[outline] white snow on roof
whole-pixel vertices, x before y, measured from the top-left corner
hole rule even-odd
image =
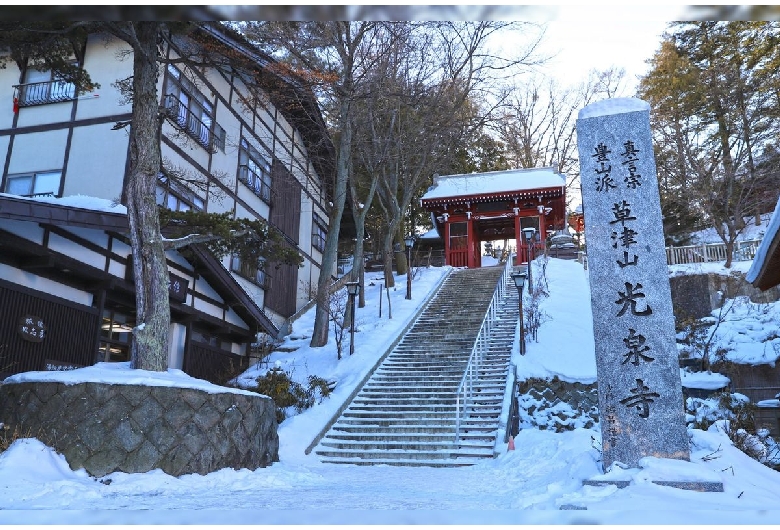
[[[53,204],[57,205],[104,212],[123,214],[127,214],[127,209],[124,205],[118,204],[113,201],[89,196],[77,195],[62,197],[48,197],[44,196],[38,197],[24,197],[12,194],[0,193],[0,196],[23,200]]]
[[[441,176],[434,177],[434,185],[427,191],[422,200],[514,191],[521,191],[540,188],[564,187],[565,183],[565,176],[551,168],[532,168],[490,172]]]
[[[750,268],[745,277],[746,281],[751,283],[756,280],[768,257],[768,251],[780,228],[780,200],[779,200],[774,211],[767,227],[766,232],[756,252]]]
[[[418,238],[421,239],[440,239],[441,236],[440,236],[435,228],[433,228],[425,233]]]
[[[584,119],[593,117],[641,111],[649,111],[650,108],[649,103],[637,98],[612,98],[592,103],[580,110],[578,114],[578,119]]]

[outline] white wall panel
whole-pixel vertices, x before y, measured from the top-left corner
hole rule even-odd
[[[43,277],[0,263],[0,278],[7,281],[15,283],[28,288],[65,299],[82,305],[91,306],[93,299],[93,295],[89,293],[73,288]]]
[[[15,137],[12,156],[9,168],[8,174],[12,175],[22,173],[41,171],[59,170],[63,168],[66,144],[68,134],[68,130],[54,130],[50,131],[43,131],[31,134],[20,134]]]
[[[121,198],[128,147],[128,136],[125,130],[111,130],[113,124],[109,123],[77,128],[74,131],[63,195],[83,195],[97,197],[109,200],[117,200]]]

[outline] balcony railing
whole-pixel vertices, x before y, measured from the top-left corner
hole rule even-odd
[[[262,175],[257,173],[253,169],[246,165],[241,165],[239,168],[239,179],[253,191],[258,196],[265,202],[270,205],[271,201],[271,190],[269,184],[264,180]]]
[[[76,89],[75,84],[60,80],[49,81],[14,85],[14,97],[19,107],[26,107],[54,103],[70,101],[76,99]]]
[[[218,149],[224,151],[225,145],[225,130],[213,121],[211,125],[205,123],[197,117],[174,95],[168,94],[164,99],[164,105],[168,113],[169,118],[181,129],[199,144],[211,153],[216,153]]]

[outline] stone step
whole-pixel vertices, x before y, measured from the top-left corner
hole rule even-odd
[[[427,434],[423,433],[413,434],[394,434],[378,431],[374,433],[362,433],[358,435],[351,433],[332,434],[321,446],[330,448],[370,450],[382,447],[388,449],[428,450],[433,449],[441,449],[455,445],[459,447],[465,445],[472,447],[481,447],[490,448],[494,447],[493,433],[471,433],[463,435],[456,441],[454,433],[440,434]]]
[[[404,440],[379,440],[375,441],[367,440],[340,440],[328,439],[321,443],[319,452],[336,449],[345,451],[366,452],[378,450],[388,451],[423,452],[446,451],[461,451],[465,450],[492,454],[494,446],[493,440],[471,440],[461,439],[459,443],[451,439],[446,441]]]
[[[455,436],[454,424],[445,426],[437,424],[401,425],[403,424],[381,426],[377,425],[373,427],[369,431],[370,424],[365,422],[357,424],[349,424],[335,423],[327,438],[343,436],[357,437],[366,436],[380,436],[387,437],[391,436],[420,435],[432,436],[443,435],[451,437]],[[484,437],[495,433],[495,429],[490,429],[486,426],[471,426],[469,434],[461,432],[462,436]]]
[[[410,379],[380,380],[372,380],[366,383],[361,392],[370,392],[375,394],[379,392],[386,393],[392,396],[394,392],[423,392],[427,394],[432,394],[455,395],[461,380],[453,378],[446,381],[432,381],[425,378],[418,381]]]
[[[403,370],[408,368],[417,367],[421,369],[430,368],[436,368],[452,370],[463,370],[468,362],[468,358],[456,359],[439,357],[428,355],[418,355],[402,358],[388,358],[377,370]]]
[[[493,456],[516,326],[517,298],[502,304],[511,312],[507,318],[497,318],[491,329],[491,337],[482,345],[486,351],[474,371],[474,389],[468,400],[456,393],[465,373],[481,325],[503,267],[457,270],[449,276],[433,299],[321,440],[315,451],[323,462],[365,465],[416,465],[444,467],[473,464]],[[460,423],[460,435],[456,444],[457,402],[464,408]]]
[[[422,407],[417,403],[406,404],[392,403],[382,403],[371,402],[367,403],[353,403],[344,411],[349,413],[368,412],[374,411],[378,414],[395,414],[404,416],[409,413],[414,414],[425,414],[443,412],[454,413],[454,403],[429,403]],[[496,407],[495,403],[476,403],[472,401],[469,404],[468,409],[471,414],[492,413],[501,413],[501,402]]]
[[[464,358],[463,360],[455,364],[449,363],[438,363],[433,361],[417,360],[402,360],[397,362],[389,363],[385,362],[375,373],[382,375],[401,375],[405,374],[414,375],[418,371],[422,376],[429,375],[434,375],[429,373],[438,369],[441,373],[457,377],[457,373],[464,374],[468,366],[468,358]],[[494,372],[503,368],[505,371],[508,366],[508,362],[491,361],[483,362],[470,365],[472,370],[477,369],[483,371]]]
[[[420,416],[408,416],[400,417],[389,415],[382,417],[367,415],[342,416],[335,425],[348,426],[360,425],[376,429],[383,428],[408,427],[421,428],[431,425],[441,427],[449,427],[454,434],[457,423],[454,413],[449,415],[444,415],[433,421],[429,418]],[[461,419],[461,428],[467,430],[496,430],[497,426],[491,421],[483,418],[473,417],[475,418]]]
[[[434,403],[443,403],[450,402],[454,403],[457,398],[456,393],[445,393],[437,394],[431,393],[421,395],[417,393],[401,393],[394,395],[386,393],[374,392],[367,393],[361,392],[353,399],[353,403],[364,401],[369,401],[378,403],[391,402],[414,404],[419,406],[423,406]],[[498,392],[488,393],[480,393],[472,394],[473,399],[483,402],[494,400],[503,394]]]
[[[358,422],[375,431],[387,426],[415,426],[437,424],[451,426],[453,434],[456,432],[457,420],[454,410],[434,412],[414,412],[406,411],[401,414],[391,411],[385,413],[376,410],[366,411],[355,411],[345,410],[338,421],[347,425],[354,425]],[[500,411],[498,412],[480,414],[474,413],[461,417],[461,426],[467,430],[470,426],[476,429],[488,427],[495,431],[498,427],[495,422],[500,415]],[[323,439],[327,439],[326,435]]]
[[[376,374],[371,381],[372,385],[385,383],[384,384],[392,383],[397,386],[402,386],[414,384],[418,384],[427,387],[441,385],[442,390],[448,388],[453,384],[457,385],[460,381],[460,377],[447,377],[436,373],[426,374],[413,374],[400,372],[389,374]]]
[[[451,459],[429,460],[421,458],[416,460],[387,458],[380,460],[369,459],[358,457],[350,457],[331,456],[320,458],[323,463],[337,464],[370,465],[384,465],[400,467],[425,467],[438,468],[461,467],[474,465],[483,461],[485,457],[479,458],[460,458],[456,460]]]
[[[419,460],[439,460],[464,459],[468,460],[475,459],[494,458],[493,447],[487,450],[452,447],[447,449],[423,451],[411,451],[402,449],[394,450],[390,449],[358,450],[319,449],[315,452],[321,456],[331,458],[347,458],[369,460],[378,464],[386,464],[390,461],[400,461],[404,460],[413,462]]]

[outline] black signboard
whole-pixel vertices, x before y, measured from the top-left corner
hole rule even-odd
[[[42,342],[46,335],[46,327],[43,321],[40,317],[28,314],[19,319],[18,328],[19,333],[23,339],[32,342]]]
[[[185,303],[188,286],[188,281],[186,278],[178,276],[169,272],[170,281],[169,286],[169,296],[174,300],[181,303]]]

